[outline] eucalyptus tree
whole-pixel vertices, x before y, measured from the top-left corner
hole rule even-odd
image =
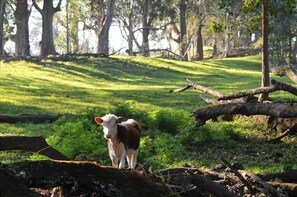
[[[28,24],[30,13],[32,11],[28,10],[28,5],[27,0],[17,0],[16,2],[15,17],[16,29],[15,46],[15,50],[16,56],[30,56],[30,52],[29,35],[29,26]]]
[[[135,0],[118,0],[116,4],[116,8],[115,17],[116,21],[119,25],[119,27],[121,31],[122,37],[126,40],[128,47],[126,51],[129,55],[133,55],[134,42],[140,52],[142,50],[142,46],[136,38],[135,32],[136,33],[140,30],[141,24],[141,16],[138,11],[140,10],[140,7]]]
[[[34,6],[42,16],[42,39],[40,44],[41,46],[40,55],[43,56],[53,55],[57,54],[56,49],[55,51],[53,32],[53,18],[54,14],[60,11],[61,11],[61,4],[62,0],[59,0],[58,4],[54,8],[53,0],[44,0],[43,3],[43,8],[41,9],[37,3],[36,0],[33,0],[33,4]]]
[[[142,37],[142,43],[141,47],[142,55],[145,56],[149,56],[150,44],[149,46],[150,35],[158,30],[166,28],[167,24],[162,24],[163,20],[167,13],[170,8],[170,6],[168,6],[168,1],[162,0],[136,0],[136,1],[139,6],[140,13],[142,22],[139,31],[141,31]]]
[[[98,39],[97,48],[97,53],[104,54],[108,54],[109,52],[109,32],[113,17],[114,17],[115,4],[116,0],[91,0],[90,3],[85,2],[87,7],[88,5],[89,9],[89,16],[86,16],[85,20],[84,21],[84,29],[90,29],[94,30]]]
[[[57,24],[63,27],[64,28],[60,28],[60,30],[56,32],[57,34],[54,40],[56,47],[63,51],[67,53],[75,53],[82,52],[79,43],[79,22],[83,21],[86,17],[87,12],[85,12],[85,5],[83,0],[78,1],[74,0],[66,0],[65,5],[64,7],[66,11],[57,13],[54,18]]]

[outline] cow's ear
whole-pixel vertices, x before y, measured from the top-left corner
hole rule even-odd
[[[117,122],[118,123],[120,123],[124,121],[124,118],[122,117],[118,117]]]
[[[95,117],[94,119],[97,124],[102,124],[103,123],[103,119],[100,117]]]

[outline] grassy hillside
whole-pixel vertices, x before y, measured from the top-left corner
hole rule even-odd
[[[102,115],[110,112],[133,116],[142,123],[145,131],[141,146],[143,150],[140,160],[142,164],[158,167],[182,165],[208,166],[220,162],[220,156],[224,156],[233,161],[240,161],[247,167],[255,171],[274,171],[279,170],[292,163],[291,157],[287,157],[296,150],[296,139],[292,137],[287,139],[286,143],[278,145],[268,144],[262,145],[272,134],[267,135],[266,129],[257,122],[241,120],[230,122],[208,123],[203,127],[195,128],[192,123],[191,112],[198,107],[207,106],[198,95],[202,93],[190,90],[177,94],[169,91],[185,85],[185,79],[189,78],[197,83],[219,91],[225,94],[260,87],[261,73],[260,57],[257,56],[222,60],[214,60],[199,62],[185,62],[157,58],[117,57],[110,58],[79,58],[69,62],[55,62],[47,61],[37,64],[22,62],[0,63],[0,114],[75,114],[73,118],[64,118],[52,124],[0,124],[0,134],[5,135],[42,135],[48,138],[48,142],[67,155],[72,157],[81,153],[95,157],[99,156],[103,163],[108,161],[104,142],[100,133],[100,128],[94,124],[91,117],[95,115]],[[0,154],[0,160],[7,162],[27,158],[36,158],[30,154],[9,153]],[[273,99],[281,97],[293,97],[281,92],[272,94]],[[281,81],[287,81],[281,77]],[[279,162],[270,162],[275,160]]]

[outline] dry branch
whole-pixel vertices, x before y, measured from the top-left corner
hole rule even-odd
[[[55,121],[61,117],[61,115],[45,115],[47,114],[33,115],[25,114],[23,115],[14,116],[10,115],[0,115],[0,123],[11,123],[24,122],[41,123],[50,123]]]
[[[59,160],[70,160],[67,157],[49,145],[47,143],[43,137],[36,137],[16,136],[4,136],[0,137],[0,151],[15,150],[21,150],[33,152],[44,155],[52,159]]]
[[[219,92],[208,88],[197,84],[192,81],[188,79],[185,81],[187,81],[187,85],[184,87],[174,90],[174,92],[178,93],[183,91],[191,87],[192,87],[197,90],[199,90],[205,93],[206,93],[219,97],[224,96],[223,94]]]
[[[283,138],[288,135],[292,134],[297,131],[297,123],[294,124],[288,129],[280,135],[272,140],[270,141],[275,142],[280,142],[282,138]]]
[[[240,180],[247,188],[250,192],[251,194],[255,194],[256,192],[256,191],[246,179],[245,181],[245,179],[238,171],[238,170],[233,167],[226,159],[222,158],[221,159],[226,165],[226,166],[230,168],[230,169]]]
[[[267,87],[263,87],[250,90],[243,92],[239,92],[234,94],[228,95],[224,95],[218,98],[218,100],[227,100],[244,97],[259,94],[265,94],[274,92],[280,90],[286,91],[291,93],[297,96],[297,88],[294,87],[284,83],[278,82],[275,80],[271,80],[271,82],[272,86]]]
[[[225,104],[217,105],[213,106],[199,109],[197,109],[193,112],[196,120],[197,125],[200,126],[204,124],[208,120],[213,119],[219,116],[228,114],[237,114],[250,116],[251,115],[264,115],[277,117],[288,118],[293,118],[297,117],[297,104],[291,103],[229,103]]]

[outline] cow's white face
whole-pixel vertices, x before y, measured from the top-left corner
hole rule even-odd
[[[107,139],[114,139],[117,133],[117,127],[118,117],[112,114],[108,114],[102,117],[95,117],[95,122],[103,126],[104,137]]]

